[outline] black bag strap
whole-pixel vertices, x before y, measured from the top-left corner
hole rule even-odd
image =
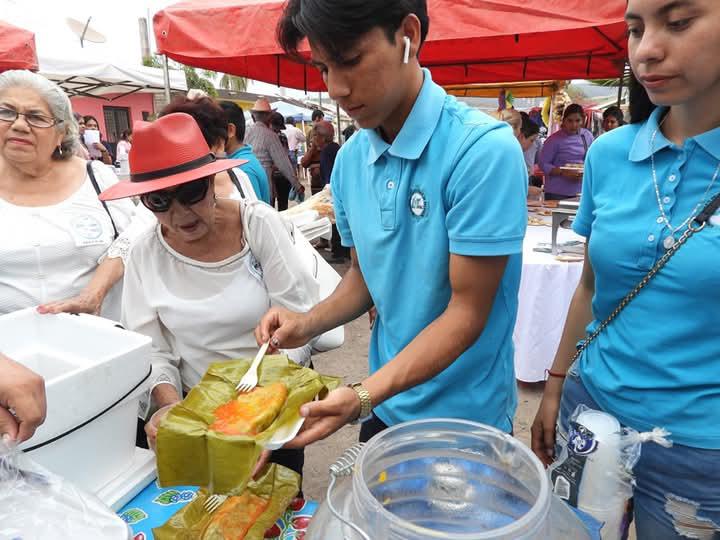
[[[101,190],[95,176],[92,165],[93,161],[88,161],[86,166],[88,175],[95,190],[97,195],[100,196]],[[109,217],[113,228],[114,233],[113,240],[117,239],[119,235],[117,228],[111,213],[105,201],[100,200],[101,203]]]
[[[581,130],[580,135],[581,139],[583,143],[584,149],[584,153],[583,160],[584,160],[588,152],[588,144],[584,132],[583,134]]]
[[[238,178],[233,169],[228,169],[227,172],[232,182],[238,191],[241,197],[241,198],[245,199],[245,194]]]
[[[578,345],[576,352],[572,359],[573,364],[586,349],[625,308],[657,274],[686,242],[695,234],[703,230],[707,224],[708,221],[720,207],[720,193],[718,193],[688,225],[686,230],[678,240],[656,263],[635,287],[635,288],[626,295],[611,314],[588,336]]]

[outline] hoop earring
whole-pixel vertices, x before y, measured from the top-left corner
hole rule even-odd
[[[404,36],[403,39],[405,43],[403,62],[404,64],[408,64],[409,62],[410,46],[411,44],[410,39],[408,36]]]

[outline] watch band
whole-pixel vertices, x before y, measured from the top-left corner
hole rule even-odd
[[[355,424],[362,423],[371,417],[373,408],[370,394],[366,388],[360,383],[349,384],[348,386],[357,393],[361,406],[360,412],[358,418],[350,423]]]

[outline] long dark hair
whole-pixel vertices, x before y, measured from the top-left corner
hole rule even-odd
[[[657,106],[651,101],[647,92],[631,70],[629,82],[629,101],[630,123],[634,124],[646,121]]]

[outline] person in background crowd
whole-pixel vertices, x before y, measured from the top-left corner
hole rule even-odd
[[[116,153],[117,161],[128,160],[129,154],[132,144],[132,129],[126,129],[121,134],[121,140],[117,144],[116,149]]]
[[[304,188],[297,179],[295,168],[290,162],[287,149],[283,146],[277,133],[271,128],[270,121],[273,112],[267,99],[259,98],[251,110],[251,115],[255,123],[247,131],[245,138],[246,143],[250,145],[266,173],[271,191],[271,198],[273,206],[278,195],[275,190],[273,179],[273,169],[277,169],[282,175],[298,193],[304,192]]]
[[[302,143],[306,142],[306,137],[303,131],[296,127],[294,118],[289,116],[286,120],[286,125],[283,131],[288,141],[289,155],[291,162],[295,167],[297,172],[298,164],[298,151]]]
[[[313,145],[320,149],[320,176],[322,186],[329,185],[337,154],[340,149],[339,144],[334,141],[334,126],[328,121],[322,120],[315,125]],[[348,248],[341,245],[341,239],[337,227],[333,223],[332,230],[332,235],[330,244],[334,263],[344,263],[350,256]]]
[[[324,113],[322,110],[318,109],[314,109],[311,114],[311,120],[313,125],[317,124],[320,121],[324,120]]]
[[[559,200],[574,197],[581,191],[582,169],[573,170],[560,168],[570,165],[583,164],[588,150],[594,139],[590,131],[582,127],[585,117],[583,108],[578,104],[570,104],[564,109],[561,129],[552,135],[545,141],[539,157],[539,163],[545,175],[545,199],[550,200]]]
[[[534,176],[534,167],[539,137],[539,126],[530,120],[530,117],[525,113],[521,113],[522,125],[517,137],[524,155],[529,180],[528,195],[528,200],[535,200],[539,199],[542,193],[542,181]]]
[[[630,125],[599,137],[587,156],[582,195],[573,229],[588,239],[582,275],[569,310],[562,337],[532,430],[532,449],[546,465],[552,461],[557,443],[566,443],[570,416],[579,404],[614,415],[622,425],[643,432],[664,427],[673,446],[667,447],[645,442],[638,463],[633,467],[633,505],[637,538],[654,540],[717,539],[720,533],[720,289],[720,211],[716,211],[704,228],[695,233],[582,353],[574,365],[570,365],[578,344],[599,326],[677,240],[708,203],[720,194],[720,62],[720,4],[715,0],[672,2],[665,0],[627,0],[628,57],[633,75],[630,86]]]
[[[529,175],[533,174],[535,165],[542,145],[540,138],[540,128],[536,123],[532,121],[530,117],[527,113],[521,112],[521,118],[522,122],[520,132],[518,138],[524,153],[525,160]]]
[[[320,176],[323,187],[330,183],[331,175],[337,154],[340,149],[339,144],[334,141],[334,126],[328,121],[322,120],[317,123],[314,129],[314,146],[320,149]]]
[[[369,349],[370,376],[361,383],[334,389],[325,399],[303,405],[304,430],[288,447],[303,446],[326,437],[351,421],[362,421],[360,440],[365,441],[388,426],[424,418],[452,416],[485,423],[510,433],[516,404],[512,338],[517,309],[523,239],[527,220],[527,176],[520,147],[509,126],[457,101],[432,80],[430,70],[422,69],[417,58],[430,26],[425,0],[400,0],[288,0],[276,31],[284,51],[295,58],[305,38],[309,40],[313,62],[327,83],[329,94],[363,128],[341,148],[334,165],[331,182],[337,226],[344,246],[351,249],[351,265],[333,294],[306,314],[272,307],[256,330],[256,341],[284,347],[304,344],[317,335],[366,313],[373,304],[378,308]],[[398,271],[398,261],[414,271]]]
[[[180,96],[167,105],[160,113],[160,117],[172,113],[183,112],[188,114],[194,118],[199,126],[207,144],[215,155],[221,157],[225,156],[225,147],[228,134],[228,119],[224,111],[214,99],[206,96],[201,96],[190,99]],[[221,171],[215,177],[215,192],[218,196],[226,198],[239,198],[240,195],[229,174],[225,171]],[[234,169],[234,173],[239,176],[246,176],[240,168]]]
[[[75,149],[75,155],[87,161],[91,158],[88,150],[85,144],[83,137],[85,129],[85,121],[83,116],[76,112],[72,113],[74,118],[77,123],[79,132],[78,143]]]
[[[228,134],[225,149],[228,159],[246,160],[246,163],[239,165],[240,169],[247,175],[253,187],[258,199],[271,205],[270,188],[266,174],[258,159],[253,152],[251,146],[244,143],[246,125],[243,109],[234,102],[223,101],[219,104],[227,116],[228,124]]]
[[[603,124],[602,124],[604,132],[608,132],[613,130],[624,125],[625,124],[624,115],[621,109],[617,106],[609,106],[603,113]]]
[[[279,211],[287,210],[289,202],[289,195],[291,188],[290,182],[278,168],[274,168],[272,174],[273,182],[277,199],[277,207]],[[283,130],[286,124],[282,115],[277,112],[272,112],[270,120],[270,125],[272,129],[277,135],[283,147],[286,151],[287,160],[290,161],[288,140]]]
[[[100,142],[95,142],[89,147],[86,146],[92,160],[99,160],[106,164],[113,164],[113,159],[107,147],[108,143],[102,140],[102,134],[100,134],[101,140]],[[99,132],[99,124],[96,118],[91,115],[84,115],[84,121],[85,127],[83,134],[87,130],[94,130]]]
[[[29,439],[34,433],[38,426],[44,422],[47,411],[44,379],[29,369],[0,353],[0,438],[7,435],[12,441],[22,442]]]
[[[253,330],[268,306],[277,305],[292,309],[307,309],[319,300],[319,287],[307,265],[299,259],[286,225],[275,210],[262,202],[215,197],[214,175],[239,165],[235,160],[215,159],[196,120],[186,113],[169,113],[152,122],[136,122],[131,181],[118,184],[101,195],[104,200],[135,196],[157,218],[157,225],[139,238],[131,253],[125,278],[122,321],[125,328],[152,337],[152,369],[149,400],[141,412],[146,416],[150,405],[158,409],[145,427],[152,446],[161,420],[201,378],[212,362],[254,356],[257,352]],[[296,450],[274,451],[271,459],[302,474],[303,452]],[[284,352],[299,365],[310,365],[310,346]],[[141,181],[132,181],[139,173],[147,178]],[[271,452],[264,452],[265,461]]]
[[[148,225],[135,218],[135,207],[130,200],[104,205],[96,198],[99,191],[119,181],[109,167],[77,157],[74,153],[77,144],[78,128],[73,117],[69,99],[59,86],[38,74],[17,70],[0,73],[0,230],[13,232],[4,235],[0,245],[0,315],[35,306],[40,313],[78,312],[100,314],[114,320],[119,320],[121,284],[125,258],[135,237]]]
[[[307,141],[307,150],[300,160],[300,165],[308,171],[310,178],[310,182],[311,194],[315,194],[323,189],[323,184],[320,171],[320,160],[321,148],[315,144],[316,135],[315,128],[314,125],[310,132]]]

